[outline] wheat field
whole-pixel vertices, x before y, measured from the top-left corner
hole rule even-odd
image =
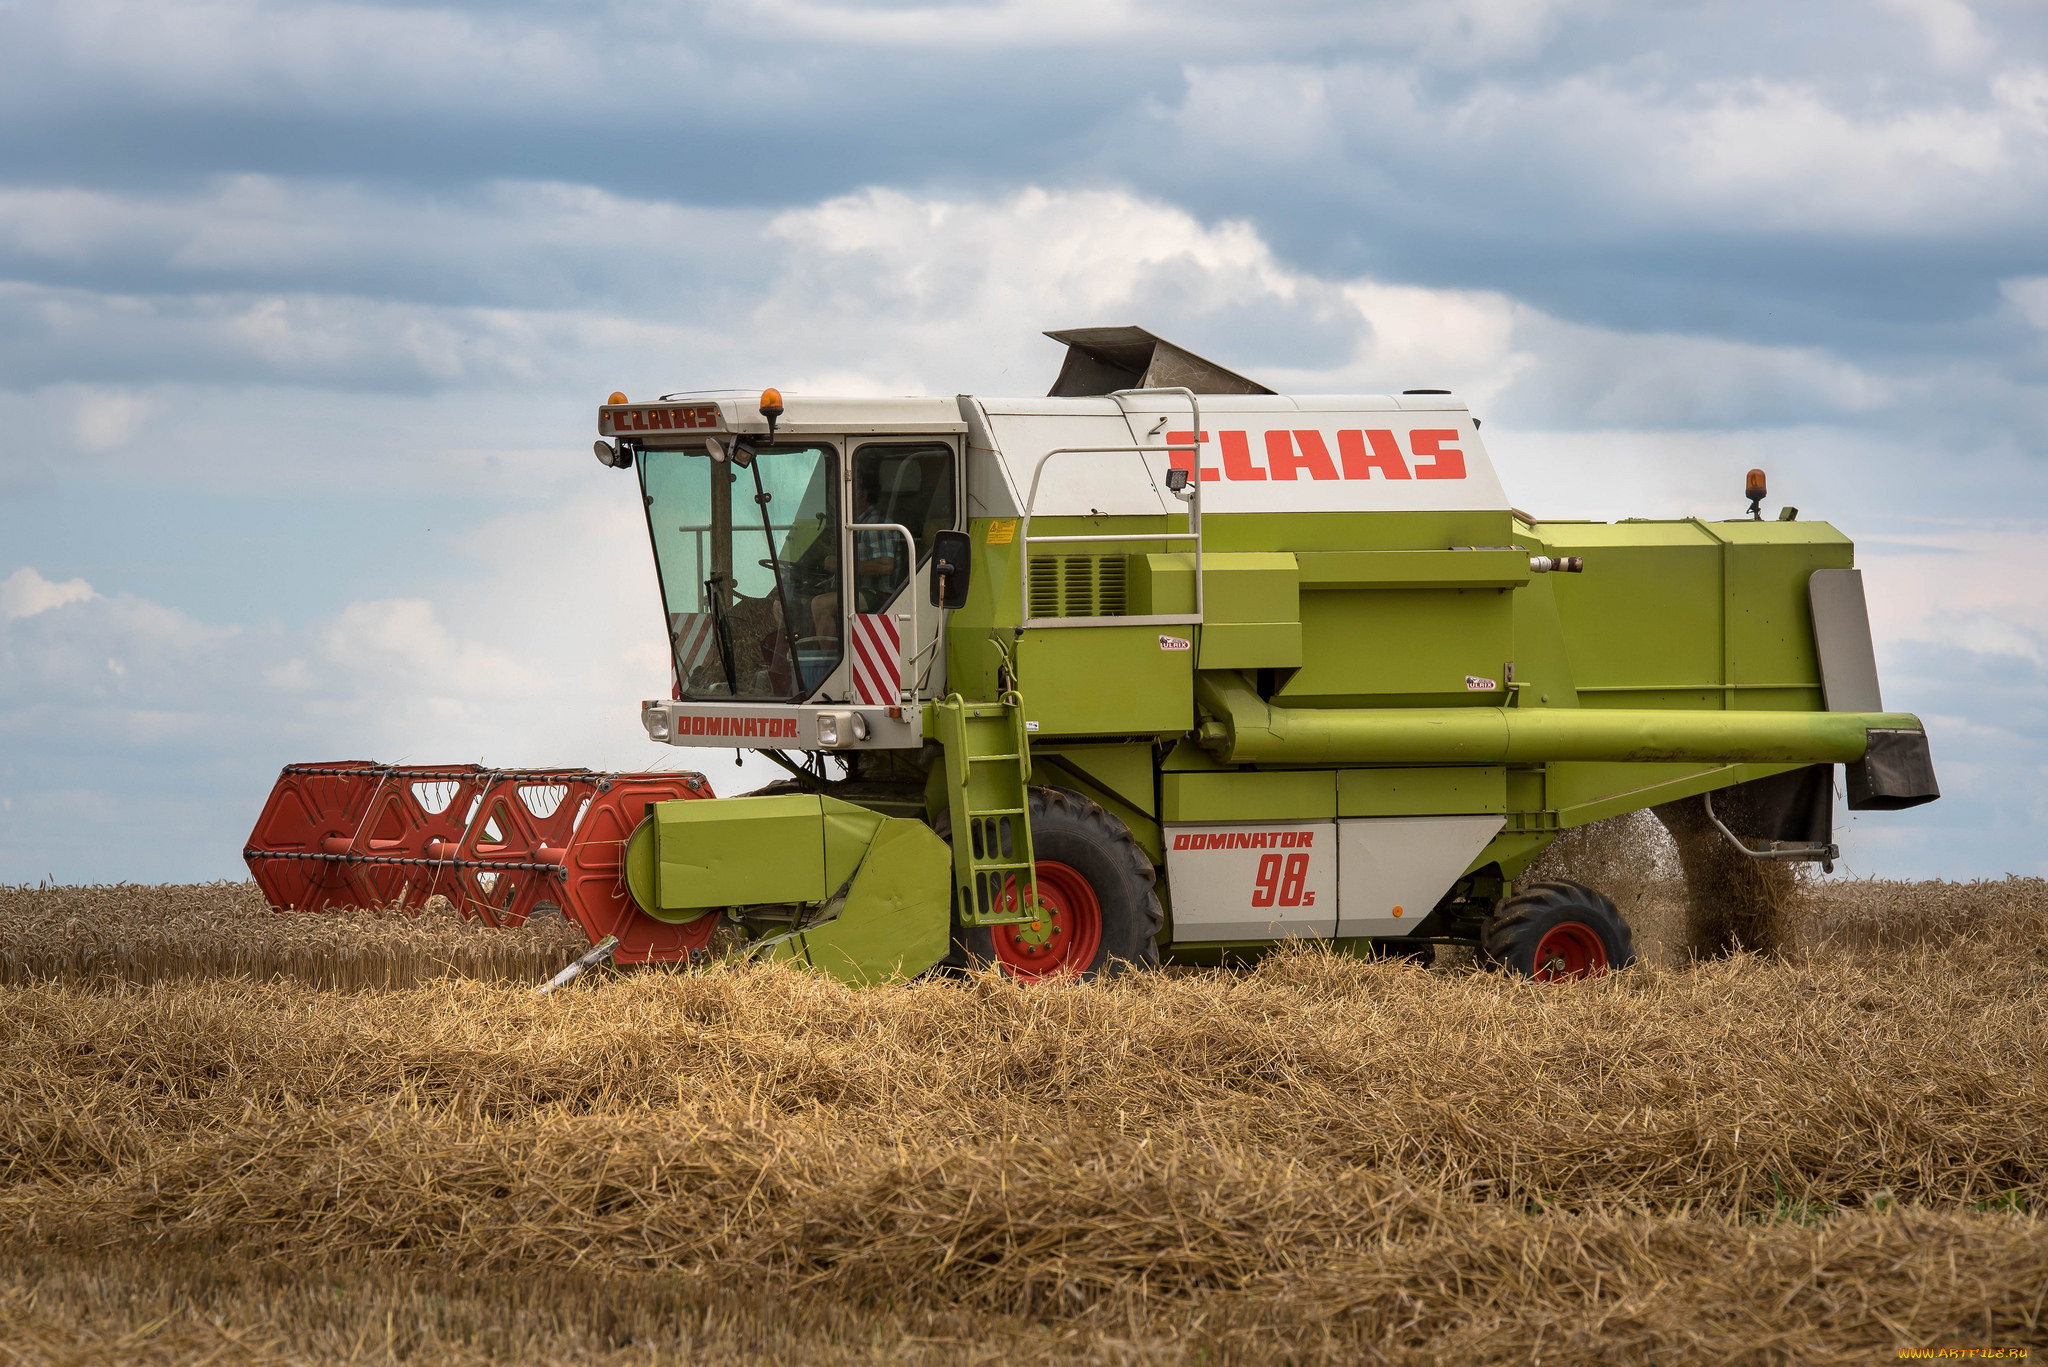
[[[1293,948],[1242,971],[1183,971],[1027,990],[990,976],[854,991],[775,967],[608,974],[543,1000],[530,989],[582,945],[559,921],[496,933],[444,916],[276,917],[247,886],[0,889],[0,1363],[251,1362],[1871,1363],[1913,1348],[2036,1348],[2048,1333],[2048,883],[1796,883],[1772,892],[1776,950],[1697,960],[1666,852],[1616,852],[1612,840],[1561,848],[1553,871],[1603,872],[1649,951],[1637,969],[1574,985],[1512,981],[1447,957],[1432,970]]]

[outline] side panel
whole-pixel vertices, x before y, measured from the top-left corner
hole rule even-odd
[[[1336,927],[1338,866],[1335,823],[1328,821],[1168,825],[1167,831],[1167,872],[1172,901],[1174,942],[1247,941],[1331,935]]]
[[[1478,701],[1496,705],[1501,697],[1504,668],[1512,648],[1513,603],[1508,589],[1432,589],[1304,593],[1301,597],[1303,633],[1302,667],[1280,688],[1275,700],[1287,705],[1339,705],[1446,706]]]
[[[1056,399],[1028,402],[984,400],[987,423],[1020,510],[1031,505],[1034,476],[1040,479],[1034,515],[1106,516],[1163,515],[1181,506],[1167,498],[1161,485],[1164,470],[1155,475],[1142,455],[1107,452],[1053,456],[1038,475],[1039,461],[1050,451],[1078,447],[1126,447],[1135,445],[1131,427],[1113,399]]]
[[[1035,730],[1048,735],[1120,735],[1182,733],[1193,726],[1192,688],[1193,634],[1189,628],[1129,627],[1095,627],[1028,631],[1017,642],[1018,683],[1025,700],[1027,720]]]
[[[1505,824],[1500,815],[1458,816],[1348,819],[1337,822],[1341,891],[1337,934],[1344,936],[1400,936],[1412,932]]]
[[[1863,583],[1860,569],[1820,569],[1809,576],[1809,594],[1826,707],[1833,711],[1883,711]]]

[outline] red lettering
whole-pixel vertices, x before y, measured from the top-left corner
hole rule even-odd
[[[1274,904],[1283,865],[1282,857],[1276,854],[1262,856],[1255,879],[1255,888],[1250,904],[1255,907],[1269,907]]]
[[[1171,467],[1192,470],[1193,452],[1183,451],[1171,451],[1170,458]],[[1189,445],[1195,442],[1194,434],[1184,431],[1167,433],[1168,447]],[[1212,482],[1221,479],[1221,473],[1217,468],[1203,466],[1201,476],[1202,480]],[[1203,443],[1208,443],[1210,434],[1203,431],[1198,439]]]
[[[1274,480],[1296,480],[1298,470],[1306,469],[1312,478],[1318,480],[1336,480],[1338,475],[1321,433],[1315,430],[1296,430],[1291,443],[1287,432],[1267,432],[1268,466]]]
[[[1459,440],[1459,431],[1452,429],[1438,430],[1415,430],[1410,433],[1411,452],[1417,460],[1414,473],[1420,479],[1464,479],[1466,474],[1462,451],[1455,447],[1443,447],[1442,442]],[[1419,462],[1423,456],[1433,457],[1433,464],[1425,466]]]
[[[1345,479],[1367,479],[1375,468],[1386,478],[1406,480],[1412,476],[1391,430],[1380,429],[1363,432],[1352,430],[1340,431],[1337,436]]]
[[[1225,431],[1220,433],[1219,443],[1222,449],[1224,471],[1227,479],[1238,481],[1264,481],[1267,477],[1265,470],[1252,464],[1249,451],[1247,434],[1241,431],[1235,432]]]
[[[650,415],[650,427],[657,429],[671,429],[670,411],[658,409],[652,411]]]
[[[1299,906],[1303,904],[1306,879],[1309,867],[1309,857],[1303,853],[1286,856],[1285,869],[1279,892],[1279,904],[1283,906]]]
[[[650,426],[647,420],[646,410],[633,409],[631,413],[634,429],[642,431],[649,430]]]

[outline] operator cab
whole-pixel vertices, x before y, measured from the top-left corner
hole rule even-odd
[[[967,428],[950,400],[794,400],[755,420],[745,399],[633,404],[617,394],[601,411],[600,430],[617,437],[617,446],[599,442],[600,459],[638,473],[671,643],[676,703],[751,704],[747,716],[778,717],[774,731],[716,732],[813,744],[816,718],[795,715],[838,704],[896,712],[841,728],[851,733],[915,724],[915,702],[936,685],[938,616],[928,605],[934,538],[961,525],[961,443]],[[676,726],[696,717],[699,708],[662,711]]]

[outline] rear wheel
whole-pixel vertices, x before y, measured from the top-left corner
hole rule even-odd
[[[1068,791],[1033,787],[1028,799],[1042,917],[1031,923],[956,928],[956,951],[970,964],[995,964],[1018,980],[1107,977],[1127,970],[1156,968],[1159,962],[1156,938],[1164,917],[1155,889],[1156,871],[1124,824],[1094,802]],[[1021,894],[1013,883],[1004,895],[1004,906],[1015,907]],[[943,815],[936,829],[948,837],[950,823]]]
[[[1502,903],[1483,931],[1481,956],[1489,966],[1545,981],[1592,977],[1633,964],[1635,957],[1631,932],[1608,897],[1576,883],[1555,881],[1539,883]]]

